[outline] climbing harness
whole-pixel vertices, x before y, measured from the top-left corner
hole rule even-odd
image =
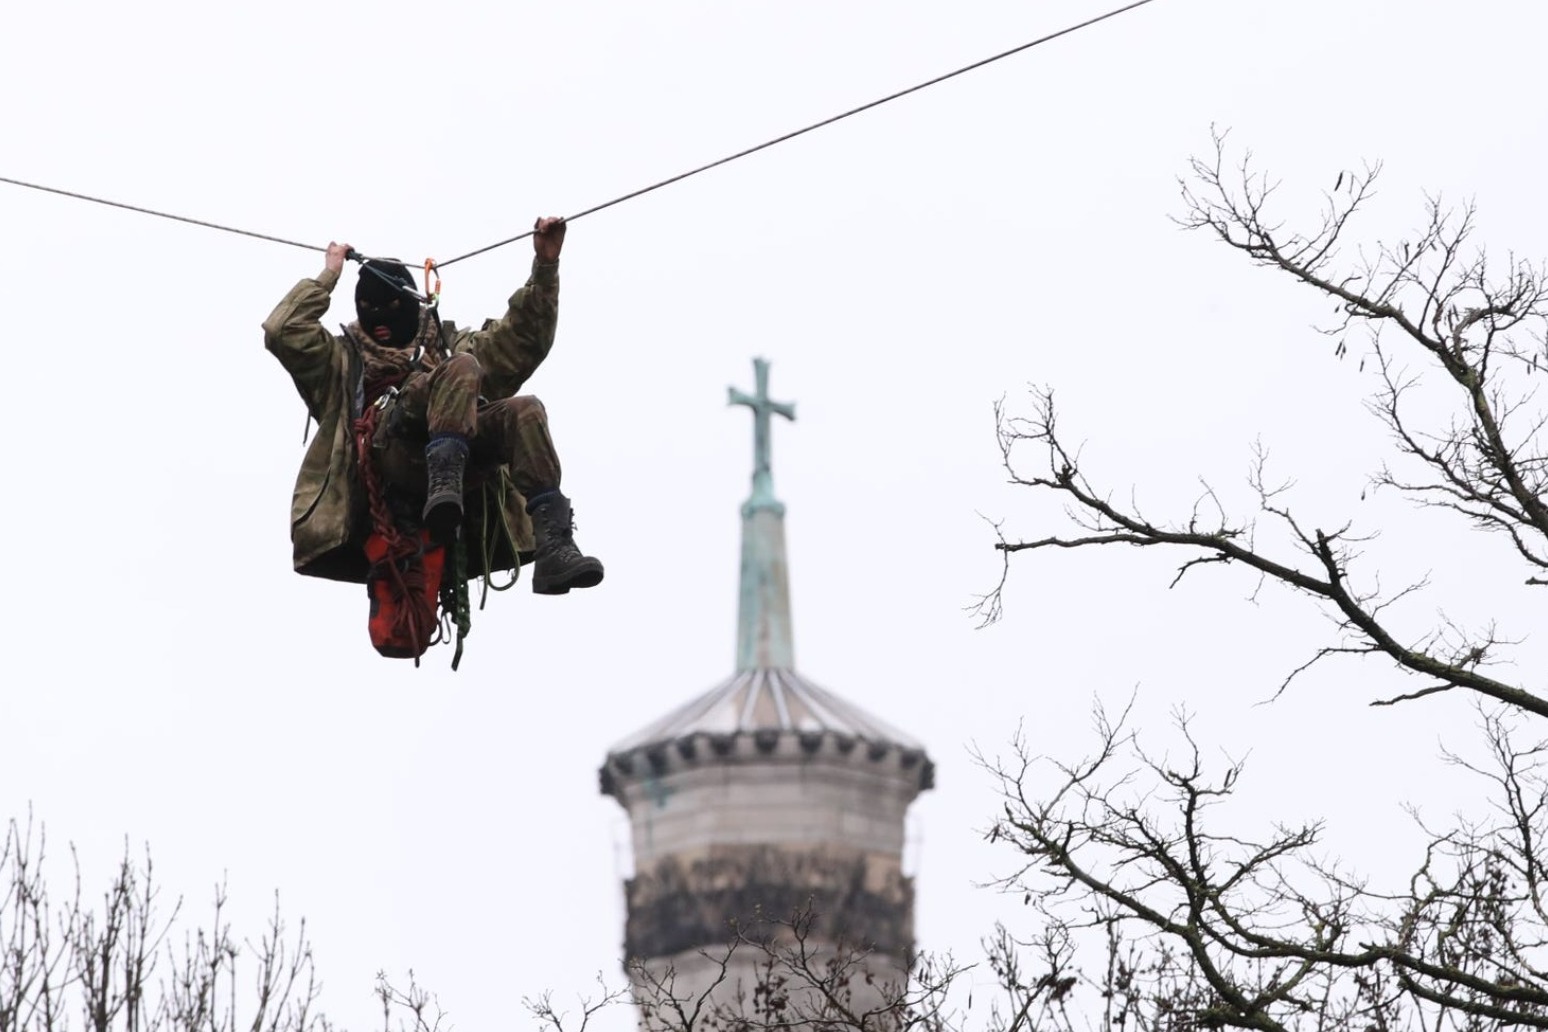
[[[387,503],[386,492],[371,452],[381,417],[397,390],[391,386],[353,423],[358,475],[366,496],[372,529],[363,546],[369,565],[367,584],[370,606],[368,625],[372,643],[380,654],[394,658],[412,658],[417,668],[420,657],[429,646],[437,624],[436,614],[445,557],[443,548],[432,544],[427,530],[405,533]]]
[[[364,385],[368,403],[353,426],[356,462],[372,525],[364,546],[369,565],[367,584],[370,607],[368,626],[373,646],[385,657],[419,659],[429,647],[449,640],[456,644],[450,667],[458,669],[471,624],[467,524],[450,545],[435,544],[426,530],[416,524],[405,528],[390,503],[374,458],[375,439],[409,375],[422,368],[424,346],[420,344],[408,369],[386,379]],[[508,470],[503,464],[476,480],[481,502],[479,522],[482,591],[478,608],[483,609],[490,590],[505,591],[519,580],[520,557],[515,532],[508,519],[503,500],[515,489]],[[445,326],[438,313],[441,281],[432,259],[425,260],[425,296],[383,276],[398,289],[424,306],[435,325],[435,340],[442,359],[451,352]],[[501,585],[494,582],[495,555],[503,540],[514,563],[510,579]],[[491,527],[491,511],[499,515]]]

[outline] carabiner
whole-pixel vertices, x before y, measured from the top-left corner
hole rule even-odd
[[[424,262],[425,292],[429,304],[434,305],[438,303],[441,290],[441,282],[436,264],[433,259],[427,257]],[[434,278],[434,286],[432,290],[431,284],[432,274]]]

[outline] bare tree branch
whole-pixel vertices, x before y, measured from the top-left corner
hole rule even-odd
[[[1324,332],[1338,337],[1341,356],[1351,331],[1367,330],[1377,360],[1371,410],[1390,433],[1395,455],[1372,476],[1375,486],[1395,490],[1418,507],[1440,509],[1461,517],[1461,529],[1499,533],[1528,570],[1525,583],[1548,581],[1548,437],[1548,414],[1527,382],[1541,363],[1548,320],[1548,280],[1536,266],[1510,255],[1499,273],[1472,247],[1473,211],[1448,209],[1437,197],[1426,200],[1426,221],[1414,239],[1345,256],[1356,217],[1373,196],[1380,166],[1340,174],[1317,223],[1308,233],[1288,230],[1268,214],[1280,185],[1254,168],[1249,154],[1233,166],[1226,158],[1226,138],[1217,132],[1211,158],[1195,160],[1182,187],[1184,227],[1207,232],[1259,264],[1336,299],[1342,319]],[[1052,390],[1034,387],[1027,415],[1011,415],[1002,403],[995,406],[998,446],[1011,483],[1064,498],[1069,527],[1014,540],[997,523],[995,548],[1006,558],[1025,552],[1110,546],[1177,548],[1187,554],[1170,583],[1201,567],[1240,567],[1253,571],[1260,587],[1277,583],[1309,598],[1334,621],[1338,637],[1282,680],[1279,691],[1328,656],[1380,654],[1428,686],[1381,700],[1381,706],[1420,699],[1452,688],[1548,717],[1548,696],[1540,686],[1513,683],[1482,671],[1506,643],[1491,631],[1483,637],[1403,626],[1393,605],[1427,589],[1424,580],[1384,592],[1377,572],[1365,570],[1359,545],[1377,532],[1303,525],[1289,506],[1290,483],[1270,484],[1265,475],[1267,455],[1260,445],[1249,483],[1258,498],[1257,512],[1232,517],[1209,485],[1189,515],[1159,522],[1095,485],[1061,434]],[[1398,364],[1403,349],[1447,389],[1454,404],[1449,421],[1434,427],[1406,400],[1422,380]],[[974,607],[985,623],[1001,618],[1006,576]],[[1025,461],[1028,449],[1041,457],[1035,465]]]

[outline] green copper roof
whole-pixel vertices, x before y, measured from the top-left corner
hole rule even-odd
[[[754,412],[754,465],[751,494],[743,505],[737,658],[737,671],[794,667],[793,643],[783,519],[786,508],[776,498],[773,491],[771,445],[772,418],[775,414],[793,422],[795,414],[794,404],[774,402],[768,395],[768,362],[760,358],[754,360],[756,388],[752,396],[729,387],[729,404],[746,406]]]

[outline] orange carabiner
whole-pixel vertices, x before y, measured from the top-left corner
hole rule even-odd
[[[433,259],[427,257],[424,262],[425,293],[430,302],[434,303],[438,298],[441,291],[441,282],[436,264]],[[434,288],[431,287],[432,275],[434,279]]]

